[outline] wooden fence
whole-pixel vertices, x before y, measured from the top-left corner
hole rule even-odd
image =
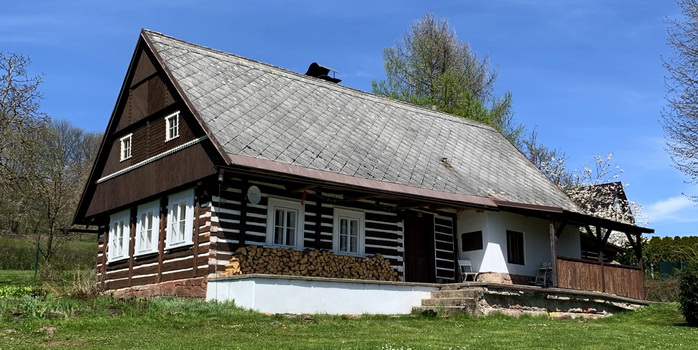
[[[639,299],[645,299],[644,278],[642,268],[622,265],[606,264],[600,264],[597,262],[568,258],[558,257],[557,262],[557,266],[558,287],[565,288],[603,292],[623,296]]]

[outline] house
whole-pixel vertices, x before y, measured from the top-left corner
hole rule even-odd
[[[260,300],[282,300],[286,311],[306,310],[294,303],[335,303],[358,308],[316,310],[331,312],[393,312],[398,309],[379,309],[398,300],[418,300],[441,285],[460,281],[458,260],[470,260],[482,283],[529,283],[543,262],[552,263],[555,286],[602,291],[642,298],[642,282],[627,283],[624,273],[595,273],[604,263],[581,260],[579,227],[596,227],[596,241],[601,248],[611,231],[624,232],[634,243],[649,229],[586,215],[495,129],[479,123],[341,86],[324,74],[304,75],[183,41],[143,29],[73,222],[100,226],[97,266],[98,286],[123,295],[176,295],[213,299],[234,298],[239,305],[255,307]],[[222,277],[232,262],[245,267],[242,275]],[[240,262],[240,248],[259,247],[259,251]],[[273,254],[275,263],[249,265]],[[596,285],[621,286],[626,289],[609,290]],[[614,279],[614,283],[599,281],[599,275]],[[370,276],[388,276],[382,281]]]

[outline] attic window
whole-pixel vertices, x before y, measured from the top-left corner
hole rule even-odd
[[[166,136],[165,142],[169,141],[178,137],[179,135],[179,112],[170,115],[165,118],[166,123],[166,128],[165,132]]]
[[[132,152],[132,134],[128,134],[127,136],[121,138],[120,141],[120,161],[123,161],[129,159],[132,155],[131,150]]]

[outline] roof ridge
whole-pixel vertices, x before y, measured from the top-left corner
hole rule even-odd
[[[228,52],[201,45],[180,39],[155,31],[143,28],[142,31],[147,33],[152,34],[187,45],[199,48],[214,54],[220,54],[267,68],[275,70],[290,76],[289,78],[293,78],[319,86],[331,89],[343,90],[351,92],[361,98],[382,100],[389,103],[406,107],[416,111],[427,112],[430,116],[454,122],[460,123],[502,134],[497,129],[492,126],[467,118],[435,110],[392,98],[375,94],[347,86],[328,82],[293,71],[267,63],[241,56]],[[253,66],[251,68],[260,69]]]

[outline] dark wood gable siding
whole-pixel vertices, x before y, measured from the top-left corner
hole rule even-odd
[[[165,82],[165,75],[156,69],[150,56],[147,51],[141,50],[139,54],[139,59],[128,86],[128,94],[127,99],[117,115],[119,120],[116,127],[115,132],[119,132],[174,103],[174,93],[168,87]]]
[[[194,181],[215,173],[215,164],[223,162],[210,140],[205,138],[205,132],[194,116],[190,113],[163,71],[157,68],[147,48],[140,45],[134,65],[131,69],[124,88],[99,157],[95,173],[85,198],[88,205],[84,212],[84,218],[102,214],[107,215],[112,211]],[[179,137],[165,142],[166,128],[165,117],[179,111]],[[132,157],[122,162],[120,158],[120,138],[132,133]],[[163,157],[114,177],[110,177],[122,170],[146,160],[151,160],[159,156]],[[198,140],[202,142],[169,154],[165,152],[177,147]]]
[[[128,206],[133,203],[167,191],[183,184],[190,183],[215,173],[214,164],[209,157],[210,151],[206,149],[207,145],[199,143],[143,166],[137,168],[99,184],[95,188],[93,197],[86,212],[86,216],[91,216]]]
[[[152,157],[156,156],[170,149],[174,148],[199,137],[204,136],[204,132],[197,126],[194,118],[182,108],[181,110],[173,106],[155,114],[148,118],[141,121],[125,131],[114,134],[109,153],[100,177],[106,176]],[[166,117],[180,110],[179,125],[179,137],[166,142],[165,140],[166,128],[165,116]],[[132,135],[132,157],[124,161],[120,161],[120,138],[131,133]]]

